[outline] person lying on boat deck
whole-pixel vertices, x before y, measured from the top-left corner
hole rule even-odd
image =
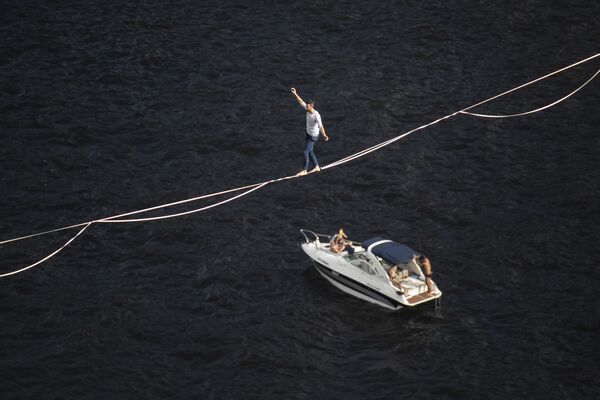
[[[401,285],[401,281],[403,280],[408,276],[403,272],[405,271],[398,271],[398,267],[399,266],[395,265],[388,270],[388,274],[392,283],[397,287],[401,289],[402,289]]]
[[[429,260],[426,256],[422,255],[421,254],[418,258],[418,262],[422,269],[425,276],[425,282],[427,286],[429,294],[433,292],[432,283],[431,279],[432,271],[431,265]],[[416,258],[416,256],[412,258]]]
[[[344,232],[342,228],[340,228],[338,233],[334,235],[330,242],[330,247],[331,251],[335,253],[339,253],[345,250],[350,254],[354,254],[354,249],[351,245],[351,242],[346,240],[348,236]]]

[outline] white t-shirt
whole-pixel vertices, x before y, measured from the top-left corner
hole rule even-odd
[[[318,138],[320,128],[322,127],[322,123],[320,115],[313,107],[313,113],[306,112],[306,130],[307,134],[314,138]],[[304,102],[303,106],[306,110],[306,105]]]

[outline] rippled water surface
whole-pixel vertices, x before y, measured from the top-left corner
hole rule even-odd
[[[272,184],[238,201],[198,214],[156,223],[93,225],[72,245],[40,267],[0,281],[0,383],[2,399],[156,398],[283,399],[507,398],[588,399],[600,397],[598,284],[599,280],[600,82],[596,80],[565,102],[543,112],[519,118],[487,120],[457,115],[359,160],[306,178]],[[280,177],[300,170],[305,116],[288,91],[293,84],[304,98],[313,98],[332,140],[315,145],[321,164],[326,164],[599,52],[600,5],[594,1],[448,2],[335,1],[273,2],[205,1],[139,2],[7,1],[0,16],[0,136],[0,240]],[[443,297],[442,308],[393,313],[343,294],[320,277],[298,247],[301,227],[331,234],[342,225],[355,241],[382,234],[429,254]],[[485,113],[516,113],[546,105],[576,88],[600,68],[600,58],[477,109]],[[11,271],[45,256],[76,232],[68,231],[0,247],[1,272]]]

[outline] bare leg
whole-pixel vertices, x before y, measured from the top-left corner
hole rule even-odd
[[[431,278],[427,277],[426,278],[426,284],[428,289],[428,293],[430,294],[434,293],[433,292],[431,281]]]

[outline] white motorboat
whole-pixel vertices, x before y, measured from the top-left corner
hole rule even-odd
[[[375,237],[360,243],[348,241],[345,250],[337,252],[331,246],[332,236],[320,234],[307,230],[300,230],[306,240],[300,244],[304,252],[309,256],[318,272],[331,283],[341,290],[356,297],[392,310],[396,310],[406,307],[413,307],[434,301],[438,305],[442,294],[435,282],[431,281],[432,291],[428,290],[424,273],[415,258],[419,253],[404,245],[379,237]],[[400,277],[394,283],[387,272],[396,264]]]

